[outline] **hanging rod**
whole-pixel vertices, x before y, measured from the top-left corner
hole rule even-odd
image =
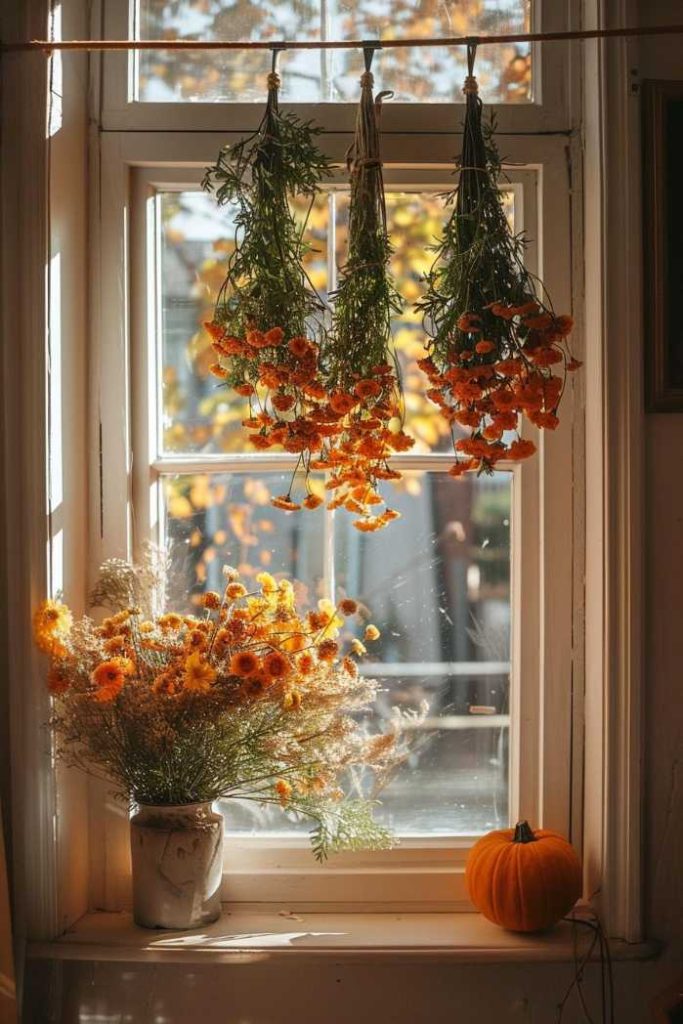
[[[667,25],[624,28],[489,35],[477,35],[443,38],[416,38],[381,40],[249,41],[201,40],[34,40],[23,42],[0,44],[0,52],[29,51],[89,51],[228,50],[302,50],[361,49],[370,46],[380,49],[415,47],[448,47],[475,44],[479,46],[513,43],[600,39],[683,34],[683,25]]]

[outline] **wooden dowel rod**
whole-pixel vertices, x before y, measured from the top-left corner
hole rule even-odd
[[[38,40],[0,44],[0,52],[35,51],[127,51],[240,50],[297,50],[360,49],[371,44],[379,49],[464,46],[471,42],[479,46],[513,43],[582,40],[683,34],[683,25],[665,25],[557,32],[545,32],[441,38],[416,38],[381,40],[247,41],[205,40]]]

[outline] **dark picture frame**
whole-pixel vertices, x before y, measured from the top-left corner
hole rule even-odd
[[[643,81],[643,156],[644,340],[645,404],[647,412],[683,412],[683,316],[673,314],[683,299],[683,182],[680,171],[683,164],[683,81]]]

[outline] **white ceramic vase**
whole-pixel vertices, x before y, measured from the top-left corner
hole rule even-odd
[[[131,842],[133,885],[133,912],[135,923],[148,928],[186,929],[201,927],[217,919],[220,914],[220,890],[222,874],[223,817],[212,810],[211,802],[194,804],[158,806],[141,805],[131,820]]]

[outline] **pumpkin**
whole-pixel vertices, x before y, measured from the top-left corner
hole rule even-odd
[[[493,831],[484,836],[472,847],[466,863],[465,876],[471,902],[485,917],[508,930],[526,932],[548,929],[570,910],[582,893],[582,873],[579,859],[571,844],[558,833],[543,829],[533,831],[524,820],[513,829]]]

